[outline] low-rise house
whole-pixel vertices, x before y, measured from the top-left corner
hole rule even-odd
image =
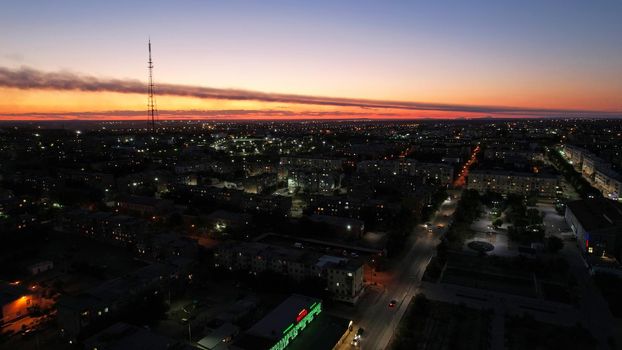
[[[8,323],[20,318],[28,315],[32,307],[38,303],[38,297],[30,292],[27,288],[24,287],[18,282],[11,283],[0,281],[0,325]]]

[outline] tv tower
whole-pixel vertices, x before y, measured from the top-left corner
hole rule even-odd
[[[155,130],[155,118],[157,113],[156,108],[154,85],[153,80],[153,64],[151,56],[151,43],[149,38],[148,45],[149,57],[148,66],[149,72],[148,95],[148,115],[150,119],[151,125],[153,130]]]

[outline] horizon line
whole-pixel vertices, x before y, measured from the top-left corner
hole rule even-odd
[[[622,110],[603,110],[547,108],[437,103],[333,97],[264,92],[239,89],[227,89],[175,84],[158,84],[156,87],[158,95],[220,100],[256,101],[260,102],[359,108],[363,110],[392,110],[460,113],[476,113],[492,115],[517,116],[524,117],[528,116],[545,117],[573,115],[583,117],[622,117]],[[17,69],[11,69],[4,67],[0,67],[0,87],[24,90],[75,91],[90,92],[108,92],[126,94],[145,94],[147,85],[139,80],[103,79],[64,71],[54,72],[46,72],[23,66]],[[34,115],[85,114],[95,114],[99,112],[79,112],[53,113],[38,112],[34,113],[0,113],[3,117],[10,117]],[[133,115],[140,111],[128,111]],[[98,113],[110,113],[115,111]],[[193,111],[183,111],[187,113]]]

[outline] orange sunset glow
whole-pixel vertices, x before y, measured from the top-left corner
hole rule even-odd
[[[153,41],[154,81],[160,119],[335,119],[574,117],[618,117],[622,115],[622,68],[621,64],[619,10],[613,3],[597,7],[579,3],[569,7],[561,4],[538,5],[536,12],[527,4],[502,7],[492,3],[469,6],[465,4],[428,4],[415,2],[383,6],[379,4],[320,4],[300,6],[281,4],[267,9],[255,4],[203,4],[188,12],[171,4],[158,4],[157,20],[143,15],[141,6],[123,4],[112,26],[98,16],[113,9],[103,3],[76,9],[69,7],[47,8],[35,13],[52,13],[26,25],[16,20],[24,9],[17,5],[0,15],[4,32],[20,34],[3,40],[3,53],[0,57],[0,120],[117,119],[140,119],[147,116],[147,38]]]

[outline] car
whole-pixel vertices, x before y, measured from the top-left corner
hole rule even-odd
[[[397,302],[396,300],[391,300],[389,304],[389,306],[390,308],[394,308],[396,306]]]
[[[24,330],[20,333],[22,337],[29,337],[34,334],[35,330],[36,329],[30,328]]]
[[[359,328],[352,341],[351,344],[352,345],[356,347],[360,345],[359,344],[361,340],[364,333],[364,328]]]

